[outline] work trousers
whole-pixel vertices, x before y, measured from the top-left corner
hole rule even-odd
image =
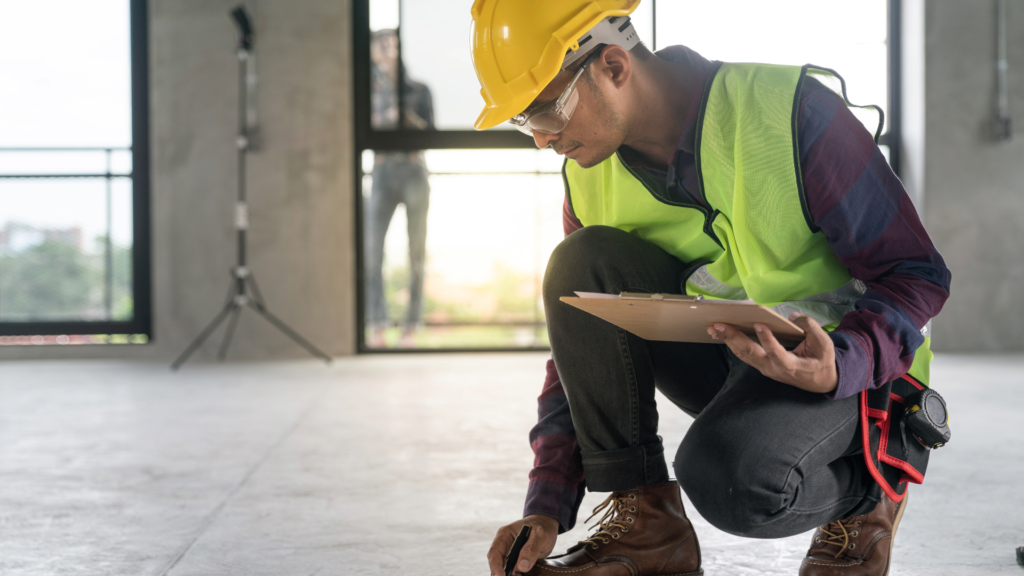
[[[544,280],[544,299],[553,356],[569,405],[581,452],[588,490],[601,492],[627,490],[670,480],[658,425],[655,389],[660,390],[675,406],[695,418],[674,456],[674,469],[677,480],[698,512],[716,527],[738,536],[776,538],[801,533],[827,522],[869,512],[880,499],[880,489],[869,474],[860,448],[858,397],[833,400],[770,379],[737,358],[724,345],[647,341],[558,300],[577,291],[616,293],[623,291],[683,294],[687,264],[634,235],[610,227],[589,226],[572,233],[554,250]]]
[[[371,195],[367,202],[365,222],[366,272],[366,322],[380,326],[387,322],[388,316],[384,287],[383,270],[385,239],[392,218],[399,204],[404,204],[406,209],[410,266],[409,281],[409,301],[407,313],[404,321],[407,328],[411,328],[421,321],[423,309],[423,292],[428,209],[430,192],[427,170],[422,163],[410,161],[387,161],[375,166],[372,175]]]

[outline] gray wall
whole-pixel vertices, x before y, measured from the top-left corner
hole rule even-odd
[[[252,155],[248,172],[251,222],[250,261],[270,310],[333,356],[354,352],[354,256],[351,105],[351,5],[345,0],[259,0],[250,4],[255,10],[262,147]],[[63,357],[119,357],[168,360],[176,356],[219,310],[228,287],[228,271],[234,260],[235,137],[236,133],[237,64],[233,27],[227,13],[239,0],[151,0],[150,5],[150,40],[152,129],[152,226],[155,338],[146,346],[0,347],[0,358]],[[248,310],[242,316],[230,358],[280,358],[305,356],[305,352]],[[196,359],[213,357],[217,342],[210,342]]]
[[[934,325],[935,349],[945,351],[1024,351],[1024,230],[1024,28],[1024,4],[1010,0],[1008,12],[1011,110],[1015,123],[1012,141],[995,143],[990,135],[990,124],[995,111],[995,29],[996,17],[995,0],[927,0],[919,9],[923,12],[924,74],[923,137],[911,136],[923,142],[923,211],[928,230],[953,273],[952,296]]]

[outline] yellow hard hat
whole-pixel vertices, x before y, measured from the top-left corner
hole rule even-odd
[[[622,45],[628,50],[639,41],[627,20],[619,20],[635,10],[641,0],[475,0],[471,10],[473,21],[471,36],[472,56],[485,106],[474,125],[479,131],[491,128],[521,113],[560,71],[593,45],[600,43]]]

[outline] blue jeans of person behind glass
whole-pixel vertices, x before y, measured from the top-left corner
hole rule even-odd
[[[404,322],[406,330],[416,326],[421,320],[423,309],[423,291],[427,222],[430,189],[425,166],[420,162],[399,159],[385,161],[376,165],[372,173],[371,196],[366,204],[365,227],[366,296],[365,318],[368,325],[382,328],[387,322],[388,316],[383,277],[384,242],[392,218],[398,205],[403,204],[406,209],[410,268],[408,309]]]

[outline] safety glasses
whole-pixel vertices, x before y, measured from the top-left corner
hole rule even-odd
[[[569,122],[578,104],[579,95],[576,86],[578,80],[596,57],[600,55],[602,50],[598,49],[585,60],[568,85],[558,98],[528,113],[522,113],[512,118],[508,122],[525,134],[532,136],[534,131],[546,134],[556,134],[561,132]]]

